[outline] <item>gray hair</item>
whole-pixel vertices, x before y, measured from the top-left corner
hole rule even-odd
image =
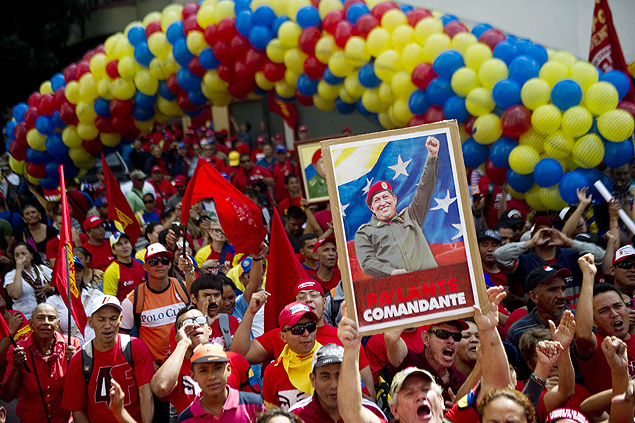
[[[435,391],[438,395],[442,396],[443,394],[443,388],[437,383],[433,381],[431,381],[431,389]],[[397,407],[398,405],[398,395],[399,391],[398,390],[390,399],[390,405]]]

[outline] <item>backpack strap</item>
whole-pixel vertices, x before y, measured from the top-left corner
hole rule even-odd
[[[230,331],[228,314],[224,313],[219,313],[219,326],[222,332],[225,343],[225,350],[229,350],[232,340],[231,331]]]
[[[182,280],[175,278],[170,277],[172,278],[169,278],[174,285],[178,296],[187,306],[191,303],[187,288]]]
[[[93,344],[92,340],[87,343],[85,343],[82,349],[82,371],[84,378],[86,388],[89,383],[90,377],[92,373],[93,367]]]
[[[130,335],[126,334],[119,334],[120,340],[120,347],[123,354],[130,367],[134,369],[134,361],[132,355],[132,339]]]
[[[139,329],[141,326],[140,314],[143,309],[143,306],[145,298],[145,284],[141,284],[134,288],[133,303],[133,307],[134,325]],[[141,298],[139,301],[139,290]]]

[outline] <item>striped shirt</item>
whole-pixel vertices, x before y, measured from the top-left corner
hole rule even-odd
[[[199,402],[203,393],[198,394],[190,406],[181,413],[178,419],[178,423],[219,423],[223,422],[228,423],[249,423],[253,421],[255,417],[263,408],[263,402],[262,397],[256,394],[239,391],[227,386],[228,395],[220,415],[217,417],[212,414],[205,411]]]

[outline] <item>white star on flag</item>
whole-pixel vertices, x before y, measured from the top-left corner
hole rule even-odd
[[[437,198],[433,198],[437,203],[437,205],[429,210],[437,210],[441,209],[446,213],[448,213],[449,206],[454,202],[456,201],[456,197],[452,198],[450,198],[449,190],[446,190],[446,197],[441,199]]]
[[[366,178],[366,185],[363,189],[363,194],[367,194],[369,191],[372,184],[372,182],[374,179],[374,177],[373,177],[369,180],[370,179]]]
[[[395,173],[393,180],[395,180],[398,176],[402,175],[409,176],[409,175],[406,169],[409,164],[412,160],[412,159],[409,160],[404,163],[400,155],[398,157],[398,161],[395,165],[387,167],[391,169],[396,172]]]
[[[347,205],[342,205],[341,207],[341,211],[342,217],[346,217],[346,215],[345,211],[349,205],[350,204],[345,204]]]
[[[463,237],[463,230],[461,225],[459,224],[452,224],[453,227],[458,230],[458,233],[450,239],[453,240]]]

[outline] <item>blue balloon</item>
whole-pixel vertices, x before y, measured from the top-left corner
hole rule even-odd
[[[48,136],[45,142],[46,150],[57,163],[65,163],[65,161],[70,161],[68,154],[69,149],[63,142],[61,134],[58,133]]]
[[[297,11],[296,17],[296,21],[298,25],[302,28],[315,27],[319,25],[321,21],[319,14],[318,9],[313,6],[304,6]]]
[[[9,151],[11,143],[12,140],[7,140],[5,143],[5,150],[8,151]]]
[[[59,129],[64,129],[67,125],[67,124],[63,122],[60,116],[59,110],[55,110],[52,115],[51,117],[56,128]]]
[[[473,169],[478,167],[483,164],[487,160],[489,151],[489,146],[485,144],[481,144],[476,142],[473,138],[469,138],[463,142],[462,147],[464,161],[467,168]]]
[[[286,16],[280,16],[276,18],[271,26],[272,32],[274,35],[274,37],[278,37],[278,32],[281,25],[285,22],[291,20]]]
[[[183,111],[187,116],[194,117],[198,116],[202,111],[204,109],[200,108],[193,111]]]
[[[250,31],[248,36],[249,40],[253,47],[261,50],[265,50],[268,44],[273,38],[272,31],[268,27],[260,25],[255,25]]]
[[[605,73],[601,73],[599,77],[599,81],[608,82],[615,86],[618,92],[618,95],[620,102],[628,92],[630,88],[630,78],[622,72],[618,70],[612,70]]]
[[[358,101],[356,106],[357,110],[361,115],[366,116],[372,116],[375,114],[369,111],[363,106],[361,98]]]
[[[572,107],[576,106],[580,103],[583,94],[582,89],[576,81],[569,79],[558,81],[553,87],[551,93],[551,99],[553,104],[563,111],[565,111]]]
[[[458,123],[463,123],[469,115],[465,105],[465,98],[457,96],[452,96],[444,103],[443,110],[444,115],[447,120],[456,119]]]
[[[98,116],[103,117],[107,117],[111,115],[110,108],[109,109],[110,103],[110,101],[104,98],[100,97],[95,100],[94,105],[94,109]]]
[[[440,18],[442,22],[444,27],[449,23],[454,21],[458,21],[458,19],[456,16],[449,14],[445,14]]]
[[[55,91],[60,88],[65,86],[66,82],[63,74],[61,73],[57,73],[51,77],[50,81],[52,90]]]
[[[140,42],[135,46],[134,51],[134,57],[137,62],[143,66],[149,67],[150,63],[155,56],[151,52],[146,42]]]
[[[517,54],[517,50],[515,44],[507,39],[506,39],[495,46],[493,53],[493,57],[503,60],[508,67]]]
[[[350,114],[354,112],[355,110],[355,103],[347,103],[342,100],[338,97],[335,101],[335,106],[338,111],[342,114]]]
[[[629,162],[633,159],[633,146],[629,138],[621,142],[612,142],[608,141],[604,143],[605,149],[604,158],[604,162],[608,167],[615,168],[619,167]]]
[[[13,107],[12,112],[13,116],[18,123],[24,121],[24,114],[28,109],[28,105],[24,103],[18,103],[17,105]]]
[[[434,105],[444,105],[447,100],[455,94],[452,89],[450,81],[446,79],[442,78],[436,78],[430,82],[427,88],[426,93],[428,100]]]
[[[236,15],[241,11],[247,9],[249,9],[251,2],[251,0],[235,0],[235,4],[234,9]]]
[[[524,193],[528,191],[534,186],[533,174],[522,175],[515,172],[511,169],[508,169],[506,176],[508,185],[518,193]]]
[[[57,189],[59,186],[59,173],[57,179],[46,177],[48,178],[41,178],[39,182],[42,187],[42,188],[52,190]],[[66,172],[65,175],[66,177]]]
[[[375,88],[379,86],[382,82],[377,76],[374,71],[373,61],[361,66],[358,72],[358,79],[361,85],[367,88]]]
[[[152,96],[146,95],[139,91],[137,91],[134,97],[135,105],[137,105],[141,107],[150,109],[154,107],[156,104],[157,100],[156,95]]]
[[[409,12],[414,9],[414,7],[409,5],[402,4],[398,5],[400,6],[401,11],[405,14]]]
[[[323,78],[325,82],[331,85],[338,85],[344,82],[345,78],[338,77],[333,74],[328,67],[327,67],[324,73]]]
[[[515,80],[509,79],[504,79],[497,82],[492,89],[492,97],[497,107],[504,110],[511,106],[518,104],[521,104],[521,87]]]
[[[188,92],[188,98],[190,102],[196,105],[205,105],[208,101],[207,97],[204,96],[200,90],[198,91],[194,91]]]
[[[46,151],[41,151],[35,150],[29,147],[26,154],[27,160],[35,164],[41,164],[46,163],[52,160],[51,155]]]
[[[465,66],[464,62],[463,57],[458,51],[454,50],[446,50],[439,54],[433,63],[433,69],[440,77],[445,79],[450,80],[455,71],[461,67]]]
[[[509,78],[514,80],[522,86],[527,81],[532,78],[538,77],[540,68],[537,62],[533,58],[523,55],[514,58],[509,66]],[[518,42],[516,46],[518,49]]]
[[[548,55],[547,51],[543,46],[536,44],[532,44],[526,51],[526,55],[531,57],[542,67],[548,60]]]
[[[177,95],[173,93],[168,89],[167,84],[165,80],[160,80],[162,81],[159,81],[158,93],[165,99],[169,101],[170,101],[174,100],[177,96]]]
[[[169,26],[166,33],[166,37],[169,43],[173,45],[179,40],[186,38],[183,27],[183,22],[179,20],[172,23]]]
[[[52,134],[54,132],[55,126],[51,118],[47,116],[40,116],[36,119],[35,126],[40,133],[48,135]]]
[[[5,129],[7,136],[9,140],[14,140],[15,138],[14,129],[17,124],[15,120],[11,120],[6,126]]]
[[[577,168],[576,171],[581,173],[591,182],[589,191],[587,191],[587,195],[591,195],[593,199],[593,204],[598,204],[604,201],[603,197],[598,192],[593,184],[596,181],[600,180],[605,186],[609,192],[613,192],[613,183],[610,177],[601,172],[596,168],[584,169],[586,168]]]
[[[128,40],[132,45],[136,47],[139,44],[147,41],[146,37],[145,30],[143,27],[139,26],[135,26],[128,31]]]
[[[272,27],[273,23],[276,18],[276,14],[272,8],[266,5],[262,5],[257,8],[253,13],[253,21],[255,25],[261,25],[267,27]]]
[[[307,96],[312,96],[317,93],[318,86],[319,80],[314,80],[310,78],[303,72],[299,77],[297,81],[297,89],[300,94]]]
[[[145,122],[150,120],[154,118],[155,114],[154,109],[152,108],[145,108],[137,104],[136,104],[133,109],[132,114],[135,120],[142,122]]]
[[[518,39],[519,38],[514,35],[510,34],[506,34],[506,40],[510,41],[514,43],[518,40]]]
[[[208,70],[215,69],[221,62],[214,56],[212,48],[204,48],[199,55],[199,62],[202,67]]]
[[[53,180],[57,180],[59,181],[60,176],[58,168],[58,163],[53,161],[46,164],[45,167],[47,173],[47,177]]]
[[[200,90],[201,85],[200,85],[202,81],[201,78],[193,74],[186,69],[182,68],[177,71],[177,81],[180,86],[186,91],[196,91]]]
[[[525,55],[529,49],[533,46],[533,43],[528,39],[519,39],[521,40],[517,40],[516,44],[517,52],[518,55]]]
[[[500,167],[504,168],[509,167],[508,157],[511,152],[518,144],[514,139],[506,137],[502,137],[493,143],[491,147],[489,152],[489,156],[490,160],[495,167]]]
[[[355,25],[358,19],[362,16],[370,13],[370,9],[368,7],[365,3],[356,3],[351,5],[346,13],[346,18],[351,24]]]
[[[408,103],[409,109],[413,114],[418,115],[423,115],[428,109],[431,105],[426,96],[426,92],[422,89],[415,90],[410,96]]]
[[[557,184],[563,175],[563,168],[558,160],[551,158],[543,158],[536,163],[533,174],[536,184],[541,187],[551,187]]]
[[[482,34],[484,32],[490,29],[493,29],[491,25],[485,23],[481,23],[473,27],[472,32],[472,33],[478,40]]]
[[[75,166],[71,160],[70,163],[65,163],[64,165],[64,169],[65,177],[68,178],[75,178],[79,175],[80,169]],[[107,152],[107,147],[104,147],[103,152],[106,156]]]
[[[576,170],[565,173],[562,177],[558,185],[558,189],[561,196],[564,201],[570,204],[578,203],[577,190],[590,186],[589,181],[585,175],[585,174],[577,170]]]
[[[185,68],[187,68],[191,59],[194,57],[187,47],[186,40],[183,38],[176,41],[173,46],[173,55],[178,64]]]
[[[244,9],[238,13],[236,17],[235,24],[237,30],[241,35],[245,36],[249,36],[249,33],[253,26],[253,12],[249,9]]]

